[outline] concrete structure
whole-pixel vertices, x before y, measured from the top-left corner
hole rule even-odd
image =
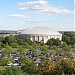
[[[48,39],[54,38],[55,39],[59,38],[61,41],[62,37],[62,36],[63,35],[58,32],[52,29],[45,27],[34,27],[36,28],[29,29],[22,31],[19,35],[20,38],[29,39],[31,39],[31,41],[36,41],[46,43]]]

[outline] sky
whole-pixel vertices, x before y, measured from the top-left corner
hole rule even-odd
[[[74,5],[75,7],[74,2],[75,4],[74,0],[0,0],[0,30],[23,30],[28,28],[39,27],[47,27],[52,28],[58,31],[73,31],[75,30],[74,21]]]

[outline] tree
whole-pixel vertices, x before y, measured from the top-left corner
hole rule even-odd
[[[3,74],[5,70],[5,67],[4,66],[0,66],[0,75],[4,75]]]
[[[2,43],[1,41],[0,44],[0,49],[2,49],[2,45],[1,47]]]
[[[63,35],[62,39],[63,38],[62,40],[68,44],[69,46],[70,42],[70,37],[66,35]]]
[[[22,39],[17,39],[17,43],[20,45],[23,45],[23,41],[25,40]]]
[[[73,45],[75,44],[75,36],[72,36],[70,39],[70,44]]]
[[[71,32],[65,32],[63,35],[63,41],[64,41],[69,45],[70,44],[71,45],[75,44],[75,34]]]
[[[61,63],[63,70],[64,74],[66,75],[70,75],[74,74],[75,62],[74,60],[68,59],[63,59],[62,61],[61,59]]]
[[[2,58],[0,58],[0,65],[3,65],[4,66],[12,62],[13,60],[13,59],[9,57],[10,58],[4,57]]]
[[[44,60],[39,66],[39,73],[38,71],[39,75],[57,75],[55,69],[56,64],[51,60]]]
[[[12,67],[6,67],[6,68],[3,75],[26,75],[28,74],[24,74],[20,68],[15,66],[10,66]]]
[[[24,40],[30,45],[32,45],[32,41],[29,39]]]
[[[46,44],[50,46],[54,45],[53,44],[53,41],[50,39],[49,39]]]
[[[32,59],[26,56],[23,56],[21,59],[22,64],[21,68],[23,71],[24,72],[25,72],[30,75],[36,75],[36,72],[38,69],[36,65],[37,64],[33,62]]]
[[[43,45],[42,47],[41,45],[42,52],[47,53],[45,52],[49,52],[48,46],[47,45]]]
[[[5,48],[7,49],[3,50],[2,51],[6,57],[10,55],[11,52],[13,52],[12,47],[7,44],[6,46],[5,44]]]
[[[19,45],[17,43],[13,43],[11,44],[12,48],[17,48]]]
[[[24,48],[28,48],[28,46],[29,46],[27,42],[23,42],[23,46]]]
[[[28,51],[24,49],[23,46],[19,46],[17,49],[18,54],[19,53],[23,53],[23,54],[27,52]]]
[[[59,38],[55,39],[53,43],[55,43],[53,44],[57,46],[61,45],[61,43],[59,39],[57,39]]]
[[[62,45],[62,47],[68,47],[67,43],[65,42],[63,42]]]
[[[4,37],[0,37],[0,42],[2,42],[3,38]]]
[[[32,45],[32,47],[36,49],[37,47],[38,49],[38,45],[37,42],[33,42]]]
[[[67,45],[67,43],[65,42],[62,43],[62,49],[66,52],[64,53],[71,51],[71,45]]]
[[[3,41],[4,44],[8,43],[8,45],[11,45],[12,43],[16,43],[17,41],[15,36],[9,35],[11,36],[6,36]]]
[[[31,64],[32,63],[32,59],[26,56],[22,56],[21,59],[21,61],[22,65]]]
[[[60,59],[60,60],[55,62],[52,60],[47,59],[43,61],[39,66],[39,73],[38,71],[39,74],[37,75],[74,75],[75,73],[75,61],[71,59]]]
[[[57,38],[57,39],[52,38],[48,40],[46,44],[50,46],[54,46],[53,45],[57,46],[61,45],[61,41]]]

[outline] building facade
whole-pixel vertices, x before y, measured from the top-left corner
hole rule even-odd
[[[34,27],[36,28],[28,29],[24,31],[19,34],[19,38],[28,39],[29,39],[34,42],[34,41],[43,42],[41,43],[46,43],[47,41],[48,40],[52,38],[57,39],[58,37],[61,42],[62,38],[62,34],[61,34],[58,32],[52,29],[44,27]]]

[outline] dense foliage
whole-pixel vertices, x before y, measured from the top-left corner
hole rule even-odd
[[[33,42],[29,39],[26,40],[18,38],[17,34],[16,36],[12,36],[0,37],[0,53],[4,54],[1,56],[0,57],[0,75],[75,75],[75,34],[73,33],[64,33],[62,39],[62,41],[58,40],[60,39],[55,39],[53,38],[48,40],[47,43],[43,44],[45,43],[36,42],[38,41]],[[14,67],[12,63],[15,63],[16,60],[14,58],[16,57],[11,57],[11,53],[16,53],[18,58],[19,58],[19,61],[17,63],[21,64],[19,65],[15,66]],[[12,65],[9,65],[10,64]]]

